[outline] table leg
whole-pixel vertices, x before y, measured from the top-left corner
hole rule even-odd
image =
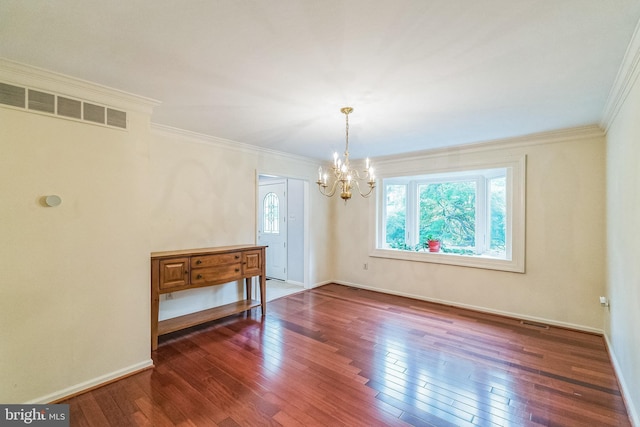
[[[261,275],[259,276],[260,284],[260,298],[262,314],[264,317],[266,314],[266,277],[265,275]]]
[[[246,295],[246,299],[248,300],[251,300],[252,280],[252,278],[251,277],[247,277],[248,278],[245,278]]]

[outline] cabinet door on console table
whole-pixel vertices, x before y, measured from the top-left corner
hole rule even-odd
[[[165,290],[175,288],[180,288],[189,285],[189,271],[190,259],[187,257],[183,258],[176,258],[160,260],[160,271],[159,286],[161,290]]]
[[[157,336],[178,330],[261,306],[263,316],[266,312],[266,297],[265,246],[243,246],[213,248],[160,252],[151,253],[151,341],[152,350],[157,349]],[[246,296],[244,300],[198,312],[158,322],[160,294],[208,286],[214,286],[245,279]],[[251,277],[259,276],[260,301],[251,299]]]
[[[253,251],[247,251],[242,253],[243,276],[253,276],[260,275],[263,270],[263,262],[262,255],[263,251],[257,250]]]

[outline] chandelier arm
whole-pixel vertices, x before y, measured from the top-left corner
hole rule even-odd
[[[363,171],[364,175],[362,177],[360,174],[358,170],[356,169],[354,169],[349,172],[351,173],[353,177],[358,178],[356,179],[361,180],[367,179],[369,178],[369,174],[368,170]]]
[[[331,186],[331,190],[327,193],[326,188],[328,187],[325,185],[319,185],[320,193],[328,197],[332,197],[335,193],[337,188],[337,184],[341,181],[335,180]]]
[[[356,180],[357,181],[352,181],[352,182],[355,186],[357,188],[358,192],[361,196],[365,198],[371,195],[375,187],[375,183],[371,183],[371,182],[368,183],[369,187],[369,191],[367,193],[363,193],[361,189],[358,181]]]

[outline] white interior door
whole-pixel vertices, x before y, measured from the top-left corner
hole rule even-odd
[[[266,273],[267,277],[281,280],[287,280],[287,234],[286,219],[287,215],[286,182],[281,181],[277,182],[261,183],[259,186],[259,210],[258,241],[260,245],[267,245],[266,254]]]

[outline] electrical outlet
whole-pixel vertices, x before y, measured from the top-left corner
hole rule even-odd
[[[363,265],[363,269],[366,270],[368,270],[368,263],[364,263]]]

